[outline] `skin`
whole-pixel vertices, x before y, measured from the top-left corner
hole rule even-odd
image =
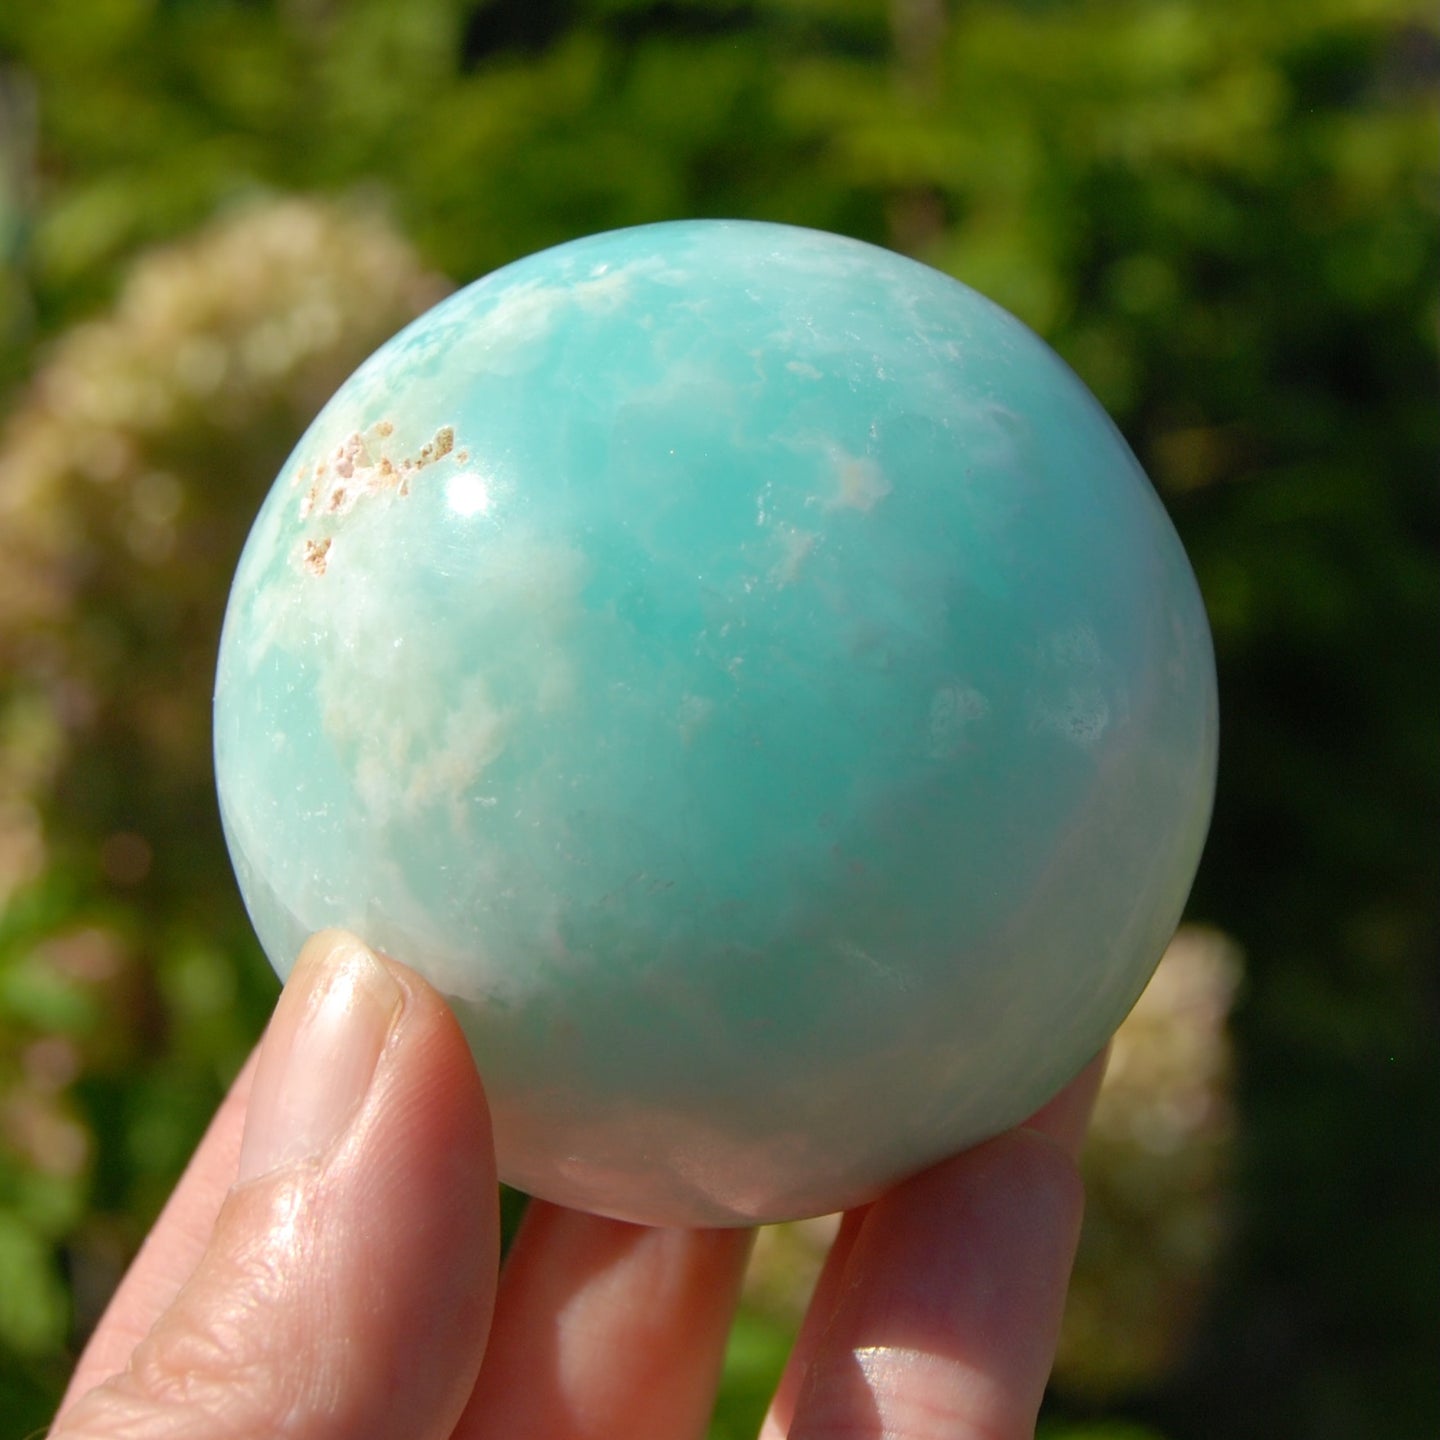
[[[417,976],[335,931],[308,944],[261,1044],[233,1088],[79,1362],[51,1433],[53,1440],[249,1440],[382,1440],[531,1440],[699,1440],[705,1433],[750,1243],[748,1231],[651,1230],[534,1202],[500,1274],[496,1174],[484,1091],[467,1047],[443,1000]],[[1005,1440],[1032,1435],[1055,1344],[1083,1205],[1075,1161],[1103,1066],[1102,1057],[1028,1124],[915,1177],[844,1219],[762,1431],[762,1440]]]

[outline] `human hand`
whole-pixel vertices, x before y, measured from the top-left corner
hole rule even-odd
[[[329,931],[307,944],[263,1041],[239,1077],[77,1366],[50,1440],[236,1440],[284,1435],[289,1440],[692,1440],[704,1434],[749,1247],[749,1232],[647,1229],[533,1202],[498,1282],[499,1219],[491,1128],[481,1084],[461,1032],[440,996],[407,968],[376,957],[348,935]],[[1026,1126],[935,1167],[845,1217],[761,1435],[764,1440],[1030,1436],[1050,1366],[1082,1208],[1075,1159],[1103,1064],[1100,1060]]]

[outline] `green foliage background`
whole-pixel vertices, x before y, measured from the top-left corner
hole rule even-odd
[[[1237,937],[1249,969],[1235,1018],[1240,1129],[1232,1241],[1188,1356],[1145,1389],[1098,1404],[1056,1391],[1043,1434],[1401,1439],[1440,1431],[1433,1363],[1440,1334],[1435,841],[1440,798],[1437,693],[1436,115],[1440,38],[1430,6],[1405,0],[246,0],[39,0],[0,6],[0,404],[12,413],[0,514],[0,739],[32,759],[47,862],[0,905],[0,1099],[10,1106],[37,1045],[69,1037],[51,1111],[94,1149],[81,1167],[39,1165],[0,1121],[0,1436],[42,1425],[106,1283],[136,1244],[274,998],[229,880],[209,793],[203,709],[165,711],[155,694],[205,695],[225,584],[249,515],[325,389],[449,277],[462,282],[522,254],[588,231],[676,216],[732,215],[819,225],[904,249],[986,291],[1047,336],[1107,404],[1159,487],[1189,547],[1215,626],[1225,728],[1217,816],[1191,913]],[[261,198],[331,196],[353,211],[377,258],[368,270],[337,229],[335,269],[369,294],[322,359],[302,360],[220,423],[200,405],[162,423],[112,418],[138,475],[171,475],[199,561],[163,565],[120,543],[113,491],[55,460],[55,486],[5,508],[43,466],[57,411],[31,377],[117,295],[134,258]],[[738,1331],[716,1435],[745,1434],[786,1337],[755,1314]],[[419,265],[385,249],[378,212],[415,245]],[[133,363],[164,359],[137,340]]]

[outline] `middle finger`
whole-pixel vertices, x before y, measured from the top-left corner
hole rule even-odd
[[[455,1432],[455,1440],[605,1440],[620,1436],[689,1440],[705,1434],[752,1236],[749,1230],[681,1230],[641,1227],[532,1201],[502,1275],[491,1336],[477,1385]]]

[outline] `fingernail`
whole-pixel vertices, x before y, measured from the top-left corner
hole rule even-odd
[[[239,1160],[238,1181],[243,1182],[290,1164],[318,1158],[335,1143],[363,1103],[404,996],[398,984],[374,954],[351,936],[321,936],[307,945],[285,987],[264,1040],[249,1101]]]

